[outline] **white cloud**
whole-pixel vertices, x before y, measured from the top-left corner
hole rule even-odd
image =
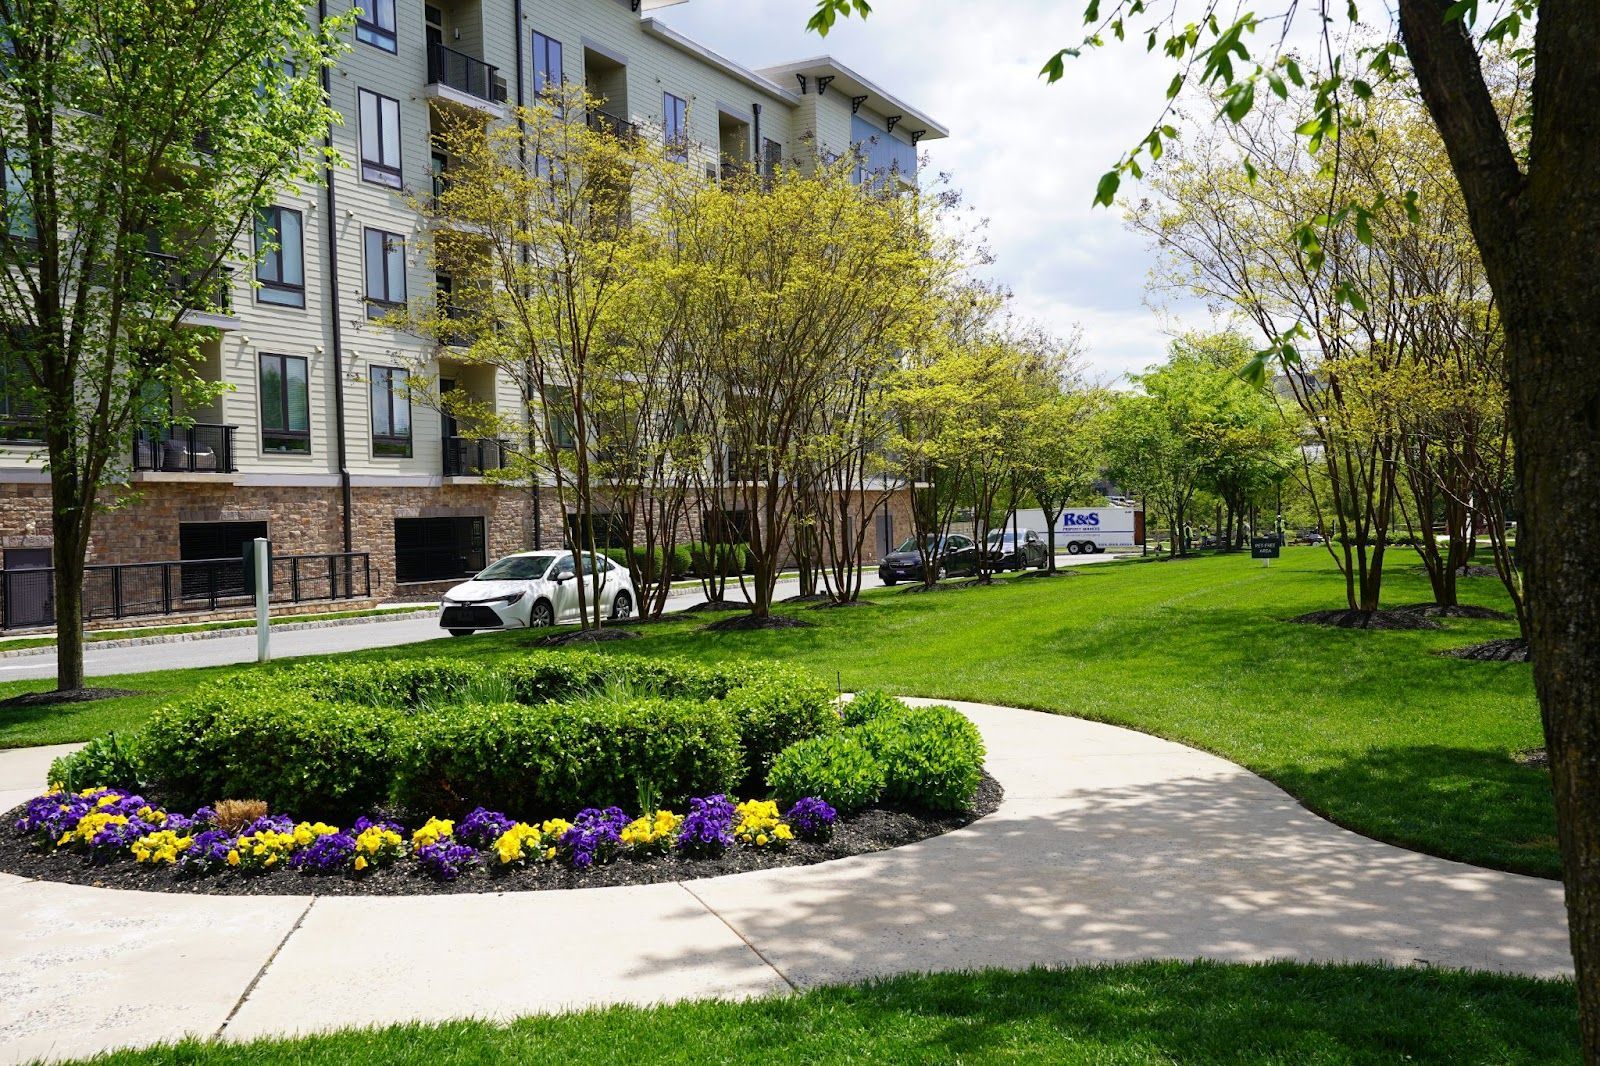
[[[924,143],[932,168],[949,171],[978,213],[990,220],[989,237],[998,258],[992,273],[1016,292],[1019,309],[1064,334],[1083,325],[1091,375],[1108,381],[1157,361],[1175,328],[1209,325],[1204,308],[1178,304],[1175,317],[1159,315],[1145,305],[1144,281],[1153,258],[1143,238],[1125,231],[1120,211],[1091,207],[1097,179],[1159,116],[1172,68],[1131,41],[1069,61],[1064,80],[1048,86],[1037,73],[1054,49],[1082,39],[1081,6],[1056,0],[1015,0],[977,5],[968,0],[878,0],[868,21],[841,21],[825,40],[803,30],[813,0],[695,0],[660,12],[661,19],[746,66],[757,67],[828,52],[951,128],[950,139]]]

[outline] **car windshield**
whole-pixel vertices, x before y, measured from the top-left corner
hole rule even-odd
[[[1013,543],[1015,539],[1014,535],[1009,532],[1002,534],[998,532],[994,532],[989,535],[988,544],[994,546],[1003,543],[1008,545]]]
[[[915,553],[919,550],[917,537],[907,538],[895,551],[901,553]],[[938,542],[938,538],[930,537],[928,541],[930,547],[936,546]]]
[[[476,580],[532,580],[542,576],[556,556],[552,554],[540,554],[538,555],[518,555],[502,558],[478,574]]]

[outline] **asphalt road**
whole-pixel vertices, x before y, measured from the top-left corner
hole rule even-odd
[[[255,661],[256,645],[254,629],[245,629],[235,636],[161,644],[96,649],[94,643],[87,646],[85,657],[86,674],[92,677],[197,667],[239,664]],[[272,655],[276,659],[384,648],[446,638],[433,613],[353,625],[273,632]],[[39,654],[0,659],[0,681],[51,678],[55,677],[55,655],[53,649],[41,649]],[[682,611],[702,599],[698,589],[690,589],[669,599],[667,612]],[[1112,560],[1113,555],[1058,557],[1058,565],[1081,565]],[[797,582],[779,582],[775,596],[780,599],[799,593]],[[880,584],[875,573],[865,575],[864,588],[875,588]]]

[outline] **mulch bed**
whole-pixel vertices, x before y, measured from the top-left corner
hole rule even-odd
[[[786,605],[797,604],[815,604],[828,602],[831,598],[827,593],[816,593],[791,596],[778,602]]]
[[[901,591],[901,595],[908,594],[956,591],[960,591],[983,587],[992,583],[986,583],[975,577],[971,577],[958,581],[947,579],[928,586],[919,582],[911,585]]]
[[[1512,753],[1512,759],[1521,765],[1533,768],[1549,769],[1550,763],[1548,749],[1543,747],[1526,749]]]
[[[608,627],[596,630],[584,630],[547,636],[535,642],[534,647],[558,647],[576,644],[599,643],[641,638],[641,634],[628,630]]]
[[[1312,612],[1290,619],[1291,623],[1318,625],[1339,628],[1379,630],[1431,630],[1444,628],[1435,621],[1418,612],[1391,609],[1372,611],[1339,609]]]
[[[960,828],[998,809],[1004,794],[1000,784],[985,774],[970,811],[952,814],[869,808],[837,824],[832,839],[822,843],[796,842],[783,852],[737,847],[714,859],[681,859],[673,855],[641,861],[625,857],[579,874],[552,862],[501,872],[474,864],[454,882],[436,882],[407,863],[355,877],[306,875],[288,871],[253,876],[228,873],[207,877],[183,877],[170,867],[149,867],[127,860],[108,865],[86,866],[78,853],[39,851],[10,829],[23,808],[6,813],[0,835],[0,871],[23,877],[115,889],[215,895],[412,895],[555,890],[674,882],[781,867],[802,866],[898,847]]]
[[[724,600],[704,600],[685,608],[682,613],[748,611],[751,603],[744,601]]]
[[[872,607],[876,605],[866,601],[859,600],[843,601],[835,601],[831,599],[827,599],[808,608],[810,610],[828,610],[840,608]]]
[[[1433,603],[1418,603],[1399,606],[1393,610],[1418,613],[1430,618],[1440,618],[1505,621],[1512,619],[1509,614],[1495,609],[1469,604],[1458,604],[1450,606],[1443,606]]]
[[[77,690],[36,692],[23,693],[0,701],[0,709],[11,709],[87,702],[141,695],[140,691],[114,688],[82,688]]]
[[[1525,663],[1530,661],[1528,642],[1521,637],[1496,640],[1440,651],[1439,655],[1461,659],[1476,661],[1511,662]]]
[[[775,614],[762,618],[749,613],[722,619],[702,627],[702,631],[740,631],[813,627],[814,623],[787,615]]]

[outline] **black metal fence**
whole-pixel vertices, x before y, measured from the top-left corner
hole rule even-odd
[[[590,129],[611,135],[623,140],[635,140],[638,136],[638,128],[636,124],[616,115],[601,109],[590,109],[586,115],[586,123]]]
[[[85,620],[118,619],[249,608],[255,601],[245,590],[245,571],[242,559],[211,559],[122,564],[98,564],[85,567],[83,590]],[[272,557],[268,600],[276,605],[332,600],[366,599],[371,597],[373,577],[369,553],[331,553]],[[53,568],[0,570],[4,628],[53,624]]]
[[[428,82],[445,86],[486,101],[503,102],[506,97],[505,88],[497,77],[497,68],[479,59],[440,44],[436,44],[428,49]]]
[[[502,469],[507,466],[510,450],[505,441],[492,439],[472,439],[453,435],[443,439],[443,476],[482,476],[485,472]]]
[[[161,428],[141,428],[136,431],[133,449],[133,469],[137,471],[231,473],[236,471],[235,437],[237,426],[198,424]]]

